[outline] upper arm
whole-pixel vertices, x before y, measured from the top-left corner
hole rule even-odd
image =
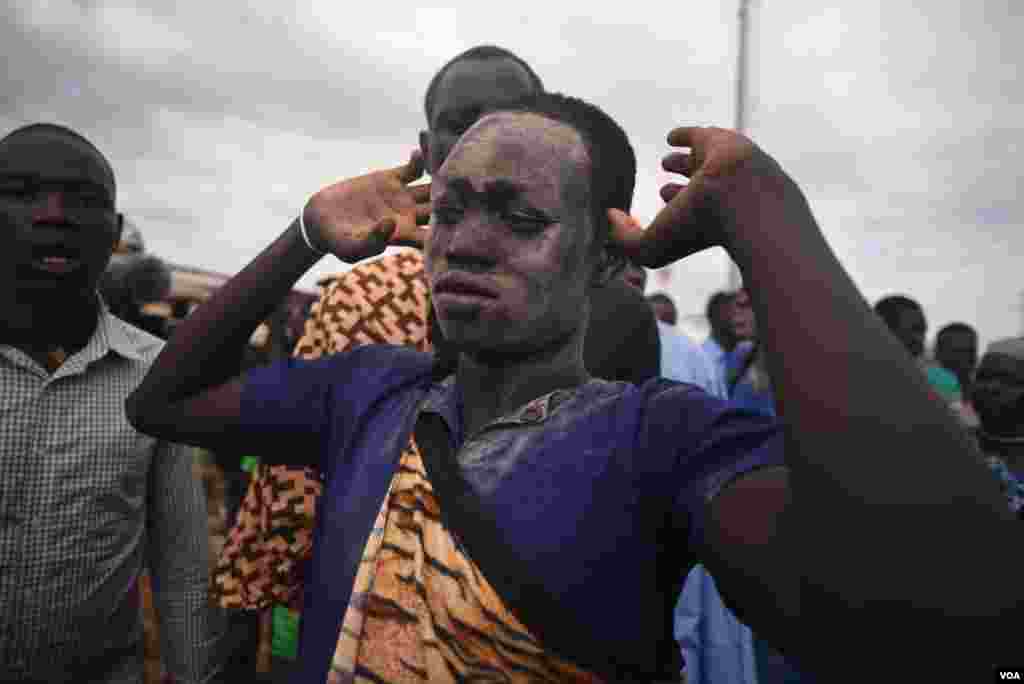
[[[793,567],[797,560],[786,550],[780,524],[789,505],[790,497],[788,472],[784,467],[774,466],[747,472],[729,483],[707,503],[702,543],[698,549],[698,557],[714,578],[724,601],[742,621],[774,643],[787,640],[780,632],[788,631],[786,624],[799,612],[799,567]]]
[[[133,416],[131,402],[127,406],[130,420],[140,431],[166,441],[198,446],[213,451],[226,451],[257,456],[267,461],[286,462],[291,459],[302,465],[317,463],[322,445],[329,435],[334,404],[331,400],[333,374],[331,360],[310,362],[287,359],[267,366],[255,368],[220,385],[208,388],[197,394],[165,405],[158,411],[145,411]]]
[[[213,451],[217,451],[229,447],[234,449],[245,444],[247,440],[245,432],[240,429],[242,396],[246,377],[242,375],[190,397],[165,406],[160,412],[147,412],[144,417],[134,410],[130,401],[126,406],[129,419],[138,430],[161,440],[200,447]]]

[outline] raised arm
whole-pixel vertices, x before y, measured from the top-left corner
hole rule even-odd
[[[312,197],[304,209],[306,236],[301,235],[299,219],[294,221],[281,236],[183,322],[154,364],[148,375],[126,402],[127,417],[138,430],[162,439],[214,449],[229,447],[260,455],[262,449],[280,450],[281,444],[265,444],[265,439],[253,439],[241,428],[241,402],[245,381],[238,373],[238,359],[253,330],[282,301],[298,279],[327,251],[350,264],[379,253],[389,245],[421,245],[429,215],[429,185],[408,186],[422,174],[422,161],[415,155],[409,163],[398,168],[375,172],[328,186]]]
[[[667,205],[646,230],[624,213],[610,211],[619,245],[636,261],[654,269],[712,245],[723,245],[741,268],[758,317],[759,329],[786,436],[785,470],[754,472],[723,491],[711,506],[704,558],[726,596],[758,632],[801,647],[826,619],[831,626],[869,618],[876,633],[909,628],[978,646],[984,639],[989,645],[1014,632],[1004,620],[1011,611],[1020,616],[1024,586],[1016,576],[1024,558],[1020,532],[966,434],[943,402],[933,395],[916,365],[875,316],[827,244],[800,189],[776,162],[745,137],[723,129],[683,128],[669,134],[669,143],[692,151],[667,155],[662,167],[691,178],[689,185],[669,184],[661,190]],[[797,625],[800,638],[786,638]]]

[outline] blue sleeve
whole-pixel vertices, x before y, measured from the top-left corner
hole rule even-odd
[[[676,528],[688,530],[688,548],[697,549],[703,541],[706,504],[736,477],[762,467],[783,465],[783,433],[780,425],[773,417],[740,408],[691,386],[663,382],[660,388],[650,382],[646,388],[651,394],[648,400],[644,439],[651,448],[669,449],[673,510]]]
[[[328,444],[345,444],[347,433],[377,401],[386,395],[428,375],[431,361],[430,355],[391,345],[367,345],[350,351],[311,361],[289,358],[249,372],[246,377],[241,403],[241,421],[244,429],[261,439],[268,447],[260,455],[267,463],[320,467]]]

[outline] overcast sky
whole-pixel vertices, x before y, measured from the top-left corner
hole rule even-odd
[[[669,178],[658,168],[667,130],[679,125],[733,125],[737,1],[654,3],[590,3],[463,3],[452,9],[412,9],[390,4],[337,2],[255,3],[235,1],[110,3],[30,0],[1,10],[0,39],[6,62],[0,94],[0,130],[41,119],[63,123],[87,135],[112,161],[118,178],[120,209],[141,228],[149,250],[171,262],[234,273],[287,226],[309,194],[330,181],[405,161],[423,125],[422,97],[431,74],[454,54],[480,42],[511,48],[530,62],[548,87],[591,100],[613,115],[631,135],[640,165],[634,212],[646,221],[662,206],[656,189]],[[752,0],[750,135],[801,183],[830,242],[870,301],[893,291],[910,294],[923,303],[933,332],[954,319],[976,324],[984,340],[1024,332],[1024,199],[1018,199],[1019,156],[1024,150],[1024,87],[1018,79],[1024,16],[1016,0],[976,0],[971,3],[875,0],[831,4],[806,0]],[[670,268],[670,282],[652,276],[649,291],[669,289],[685,315],[701,311],[708,295],[725,284],[728,265],[718,250],[693,257]],[[319,276],[346,268],[331,257],[299,282],[310,290]]]

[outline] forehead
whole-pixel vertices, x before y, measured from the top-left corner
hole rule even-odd
[[[971,348],[977,345],[977,335],[971,331],[963,330],[947,331],[942,337],[940,344],[943,346],[953,348]]]
[[[905,307],[900,312],[898,320],[902,326],[923,326],[925,321],[923,311],[915,307]]]
[[[467,179],[477,192],[483,192],[488,182],[500,179],[525,188],[530,193],[545,196],[552,200],[563,201],[566,189],[585,178],[587,158],[582,139],[576,130],[566,125],[533,113],[499,113],[483,118],[460,138],[437,175],[435,186],[444,187],[453,178]]]
[[[468,108],[493,106],[534,92],[535,87],[526,70],[513,60],[505,58],[488,59],[469,59],[456,62],[449,67],[439,81],[435,91],[431,116],[433,124],[441,113]]]
[[[67,135],[49,131],[36,131],[17,135],[0,143],[0,177],[27,176],[54,183],[90,184],[103,187],[113,196],[114,182],[106,164],[97,152],[84,142]]]

